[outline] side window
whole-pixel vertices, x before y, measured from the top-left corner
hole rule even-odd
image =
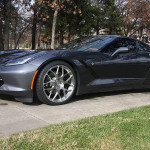
[[[143,43],[143,42],[138,41],[137,43],[137,47],[138,51],[149,51],[149,46],[148,45]]]
[[[111,54],[117,50],[118,48],[123,47],[125,46],[123,46],[124,44],[124,40],[123,39],[119,39],[117,40],[105,47],[102,51],[102,52]]]
[[[124,47],[128,47],[130,52],[132,52],[137,51],[136,40],[128,39],[124,39]]]
[[[107,46],[102,52],[111,54],[117,50],[118,48],[123,47],[128,47],[129,51],[130,52],[134,52],[138,51],[137,45],[137,41],[132,39],[122,38],[124,39],[119,39],[116,41]]]

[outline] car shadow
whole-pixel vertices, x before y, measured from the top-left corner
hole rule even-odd
[[[146,89],[147,90],[132,90],[118,91],[106,92],[94,93],[86,94],[78,96],[74,96],[71,101],[68,102],[68,104],[73,103],[79,101],[83,101],[89,99],[94,99],[99,97],[103,98],[109,96],[117,95],[128,94],[141,93],[145,93],[149,94],[150,90]],[[0,101],[0,105],[6,105],[10,102],[13,101],[11,102],[15,101],[16,103],[20,103],[18,100],[17,102],[13,96],[4,95],[0,95],[0,99],[4,101],[5,101],[7,102],[3,102],[1,103]],[[34,98],[32,103],[24,103],[25,105],[34,106],[42,105],[44,103],[40,102],[37,98]]]
[[[78,96],[73,97],[73,99],[68,103],[72,103],[78,101],[90,99],[95,99],[99,97],[103,98],[109,96],[118,95],[127,94],[142,93],[147,93],[147,95],[150,91],[150,90],[146,89],[147,90],[143,89],[145,90],[126,90],[116,91],[104,92],[96,93],[86,94]]]
[[[0,95],[0,100],[4,100],[6,102],[0,102],[0,105],[8,105],[9,100],[10,101],[14,101],[15,100],[12,96],[4,95]]]

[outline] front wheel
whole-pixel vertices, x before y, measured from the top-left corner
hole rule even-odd
[[[75,91],[76,87],[76,79],[74,71],[70,65],[62,61],[56,61],[52,62],[45,67],[43,69],[40,73],[37,80],[36,89],[36,94],[40,101],[50,105],[56,105],[63,104],[69,101],[73,95]]]

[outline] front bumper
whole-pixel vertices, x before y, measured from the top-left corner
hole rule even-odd
[[[0,65],[0,94],[12,95],[13,96],[18,100],[24,102],[32,102],[33,100],[33,90],[30,89],[32,79],[35,71],[36,71],[37,68],[38,67],[30,64],[22,64],[24,65],[8,66]]]

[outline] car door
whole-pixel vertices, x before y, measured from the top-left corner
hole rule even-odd
[[[118,38],[112,43],[108,45],[100,52],[101,60],[100,62],[96,62],[93,66],[96,73],[98,73],[98,76],[101,81],[103,80],[103,84],[104,83],[102,87],[107,88],[117,87],[118,88],[130,88],[139,86],[140,87],[144,80],[148,72],[150,65],[149,56],[147,52],[145,52],[138,48],[136,40],[125,38]],[[119,53],[112,57],[112,55],[119,47],[127,47],[129,48],[129,52],[125,53]]]
[[[137,47],[138,53],[137,51],[139,59],[138,60],[138,64],[140,64],[140,65],[143,69],[144,70],[145,70],[146,74],[145,76],[145,74],[143,75],[144,77],[144,83],[143,81],[144,86],[146,85],[150,85],[150,46],[140,41],[137,41]],[[144,73],[144,71],[142,72]]]

